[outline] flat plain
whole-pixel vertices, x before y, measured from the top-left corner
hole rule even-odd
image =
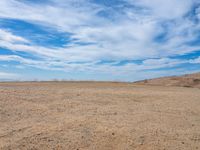
[[[93,150],[195,150],[200,149],[200,88],[176,87],[171,87],[135,84],[131,83],[99,82],[12,82],[10,83],[0,83],[0,149],[3,150]]]

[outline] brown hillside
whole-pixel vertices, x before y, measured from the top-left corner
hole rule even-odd
[[[153,85],[170,86],[174,86],[189,87],[193,87],[200,88],[200,73],[196,73],[192,74],[189,74],[181,76],[164,77],[160,78],[153,79],[147,80],[145,80],[137,82],[136,83],[142,84]]]

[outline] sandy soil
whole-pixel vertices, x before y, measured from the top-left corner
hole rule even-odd
[[[196,88],[176,87],[169,87],[137,85],[128,83],[106,83],[84,82],[64,82],[60,83],[52,82],[45,82],[41,83],[0,83],[0,150],[83,150],[175,150],[193,150],[200,149],[200,89]]]

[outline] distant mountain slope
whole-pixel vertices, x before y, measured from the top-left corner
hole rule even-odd
[[[136,83],[140,84],[151,85],[155,85],[168,86],[172,86],[189,87],[193,87],[200,88],[200,73],[196,73],[192,74],[189,74],[181,76],[177,76],[165,77],[152,79],[140,81],[136,82]]]

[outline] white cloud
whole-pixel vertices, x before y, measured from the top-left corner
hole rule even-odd
[[[28,43],[28,40],[27,40],[22,37],[14,35],[8,31],[7,31],[0,29],[0,40],[3,41],[9,42],[12,43],[18,43],[19,42],[24,43]]]
[[[20,77],[19,76],[18,74],[4,72],[0,72],[0,81],[3,80],[14,80]]]
[[[91,42],[95,43],[94,45],[82,46],[71,43],[71,48],[67,47],[63,49],[53,50],[48,49],[37,46],[32,47],[25,45],[12,45],[7,43],[2,45],[9,47],[13,47],[17,50],[25,50],[37,53],[43,55],[44,53],[56,57],[55,50],[58,56],[65,56],[70,59],[77,58],[85,60],[87,59],[91,60],[96,59],[106,59],[103,57],[109,57],[109,59],[132,59],[154,57],[160,56],[161,54],[169,55],[180,54],[191,49],[191,46],[185,46],[185,43],[195,37],[194,31],[198,28],[191,21],[183,18],[183,15],[189,11],[193,0],[185,0],[180,2],[179,0],[171,0],[167,1],[161,0],[155,0],[151,1],[143,0],[139,1],[135,0],[130,0],[129,2],[142,7],[147,7],[156,13],[148,14],[135,14],[139,19],[128,18],[128,16],[119,17],[118,19],[114,21],[104,17],[100,17],[96,14],[102,10],[108,10],[103,6],[92,4],[85,0],[72,2],[74,1],[53,1],[53,6],[51,3],[46,5],[42,4],[39,5],[27,3],[23,3],[22,1],[12,0],[9,1],[3,0],[0,3],[1,8],[0,17],[25,20],[34,23],[52,27],[64,32],[70,32],[73,34],[72,38],[76,38],[81,42]],[[167,43],[155,43],[154,38],[167,30],[161,24],[163,20],[162,16],[164,16],[164,20],[176,18],[171,25],[168,26],[169,33],[165,33],[168,39]],[[186,31],[191,32],[187,35],[183,35]],[[165,18],[165,15],[174,18]],[[158,16],[161,15],[161,21]]]
[[[194,0],[181,0],[181,3],[180,0],[127,0],[133,4],[137,4],[141,6],[142,7],[147,7],[145,8],[150,9],[150,12],[154,15],[152,16],[158,17],[164,19],[172,19],[181,17],[187,13],[190,9],[192,5],[194,2]]]

